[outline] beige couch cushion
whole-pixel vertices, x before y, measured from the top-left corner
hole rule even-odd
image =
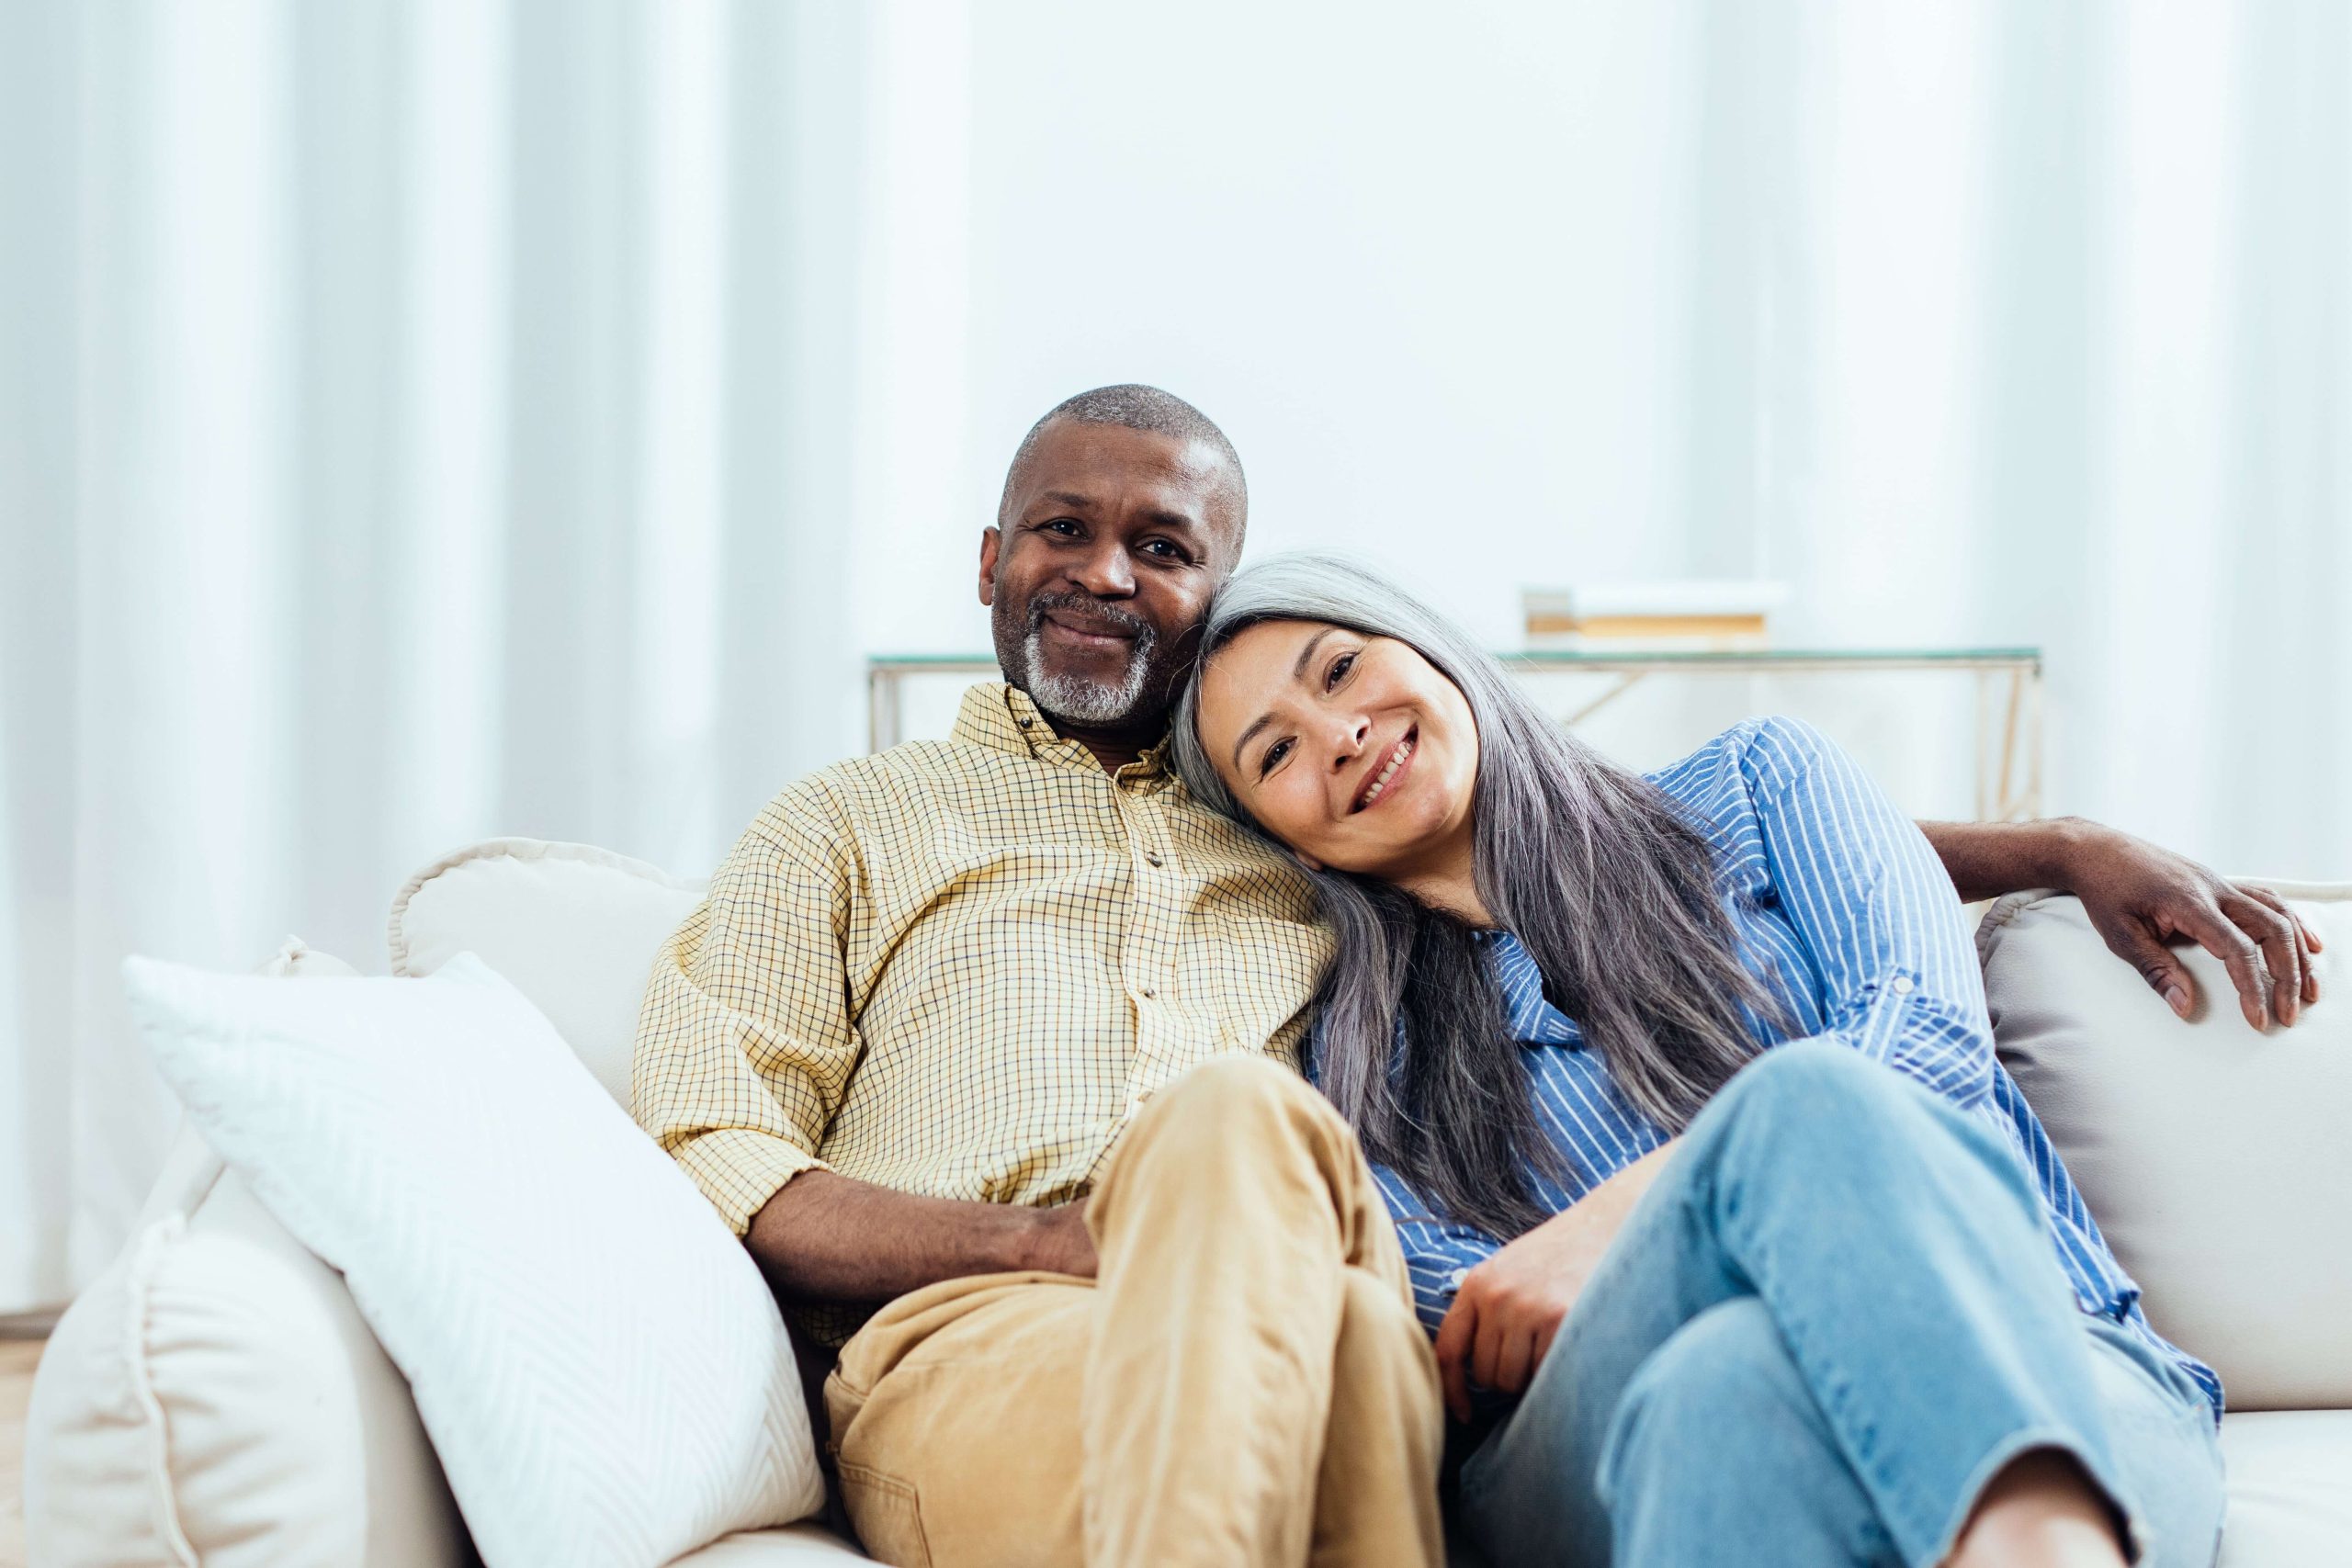
[[[2220,1568],[2339,1568],[2352,1561],[2352,1410],[2236,1413],[2225,1419],[2222,1438],[2229,1481],[2229,1502]]]
[[[2352,887],[2278,885],[2328,945],[2318,959],[2323,998],[2294,1028],[2255,1032],[2242,1021],[2222,965],[2199,950],[2184,953],[2203,996],[2195,1020],[2177,1020],[2130,967],[2114,960],[2074,898],[2046,894],[2012,895],[1988,912],[1977,937],[2001,1055],[2048,1130],[2120,1261],[2141,1284],[2153,1324],[2221,1372],[2233,1411],[2352,1406]]]
[[[702,899],[702,885],[673,877],[658,868],[593,846],[501,838],[455,852],[413,876],[393,903],[390,923],[390,962],[394,975],[428,976],[459,952],[473,952],[537,1006],[602,1084],[626,1110],[629,1102],[630,1061],[636,1025],[650,967],[659,946]]]
[[[673,1568],[839,1568],[842,1564],[870,1562],[868,1558],[822,1528],[805,1524],[773,1529],[739,1532],[678,1559]]]
[[[124,1252],[74,1302],[51,1336],[37,1373],[26,1422],[26,1541],[29,1562],[60,1568],[167,1564],[231,1568],[300,1562],[384,1568],[451,1568],[475,1561],[459,1517],[402,1379],[369,1332],[338,1274],[293,1239],[192,1128],[183,1127]],[[351,966],[290,941],[260,971],[286,977],[351,976]]]

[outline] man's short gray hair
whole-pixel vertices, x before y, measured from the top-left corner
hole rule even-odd
[[[1047,428],[1058,421],[1116,426],[1207,446],[1215,451],[1228,472],[1237,534],[1247,525],[1247,481],[1238,454],[1226,434],[1196,407],[1171,393],[1149,385],[1130,383],[1096,388],[1069,397],[1051,409],[1030,428],[1009,464],[999,519],[1003,522],[1020,477]]]

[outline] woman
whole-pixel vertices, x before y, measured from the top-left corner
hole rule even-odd
[[[1980,977],[1952,890],[1921,835],[1844,755],[1806,727],[1773,718],[1745,723],[1657,774],[1629,775],[1566,736],[1458,630],[1388,583],[1342,561],[1293,557],[1242,572],[1219,593],[1171,739],[1175,764],[1197,796],[1287,846],[1316,880],[1338,939],[1312,1052],[1317,1081],[1358,1130],[1389,1198],[1457,1421],[1460,1518],[1498,1564],[2211,1564],[2222,1515],[2218,1380],[2154,1332],[2034,1116],[1995,1058]]]

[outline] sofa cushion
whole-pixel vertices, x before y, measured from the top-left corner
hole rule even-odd
[[[2323,998],[2291,1029],[2246,1026],[2222,964],[2194,948],[2182,954],[2202,994],[2194,1018],[2180,1021],[2130,967],[2114,960],[2074,898],[2042,893],[2010,896],[1989,911],[1977,936],[1999,1053],[2048,1130],[2119,1259],[2143,1288],[2143,1305],[2155,1327],[2219,1371],[2233,1411],[2352,1406],[2352,1338],[2344,1315],[2352,1292],[2352,887],[2276,885],[2327,944],[2318,960]]]
[[[629,1103],[630,1059],[639,1007],[658,947],[702,899],[702,885],[673,877],[655,867],[593,846],[501,838],[459,850],[415,874],[394,899],[390,920],[390,962],[395,976],[431,975],[458,953],[473,952],[538,1007],[593,1074],[625,1109]]]
[[[219,1178],[192,1218],[174,1211],[149,1224],[66,1311],[47,1344],[27,1416],[26,1541],[29,1561],[66,1568],[156,1562],[246,1568],[293,1562],[333,1562],[361,1568],[457,1568],[474,1560],[460,1517],[401,1379],[369,1333],[338,1276],[275,1224],[232,1170]]]
[[[2352,1409],[2233,1414],[2223,1421],[2222,1438],[2228,1480],[2228,1509],[2219,1568],[2338,1568],[2352,1558]]]
[[[740,1532],[679,1559],[673,1568],[840,1568],[843,1564],[872,1561],[847,1542],[819,1526],[803,1524],[778,1529]]]
[[[354,1301],[412,1386],[418,1410],[484,1558],[498,1563],[656,1565],[731,1530],[792,1522],[822,1502],[797,1376],[780,1318],[756,1268],[686,1179],[594,1083],[529,1002],[476,959],[460,955],[428,980],[355,979],[290,987],[134,959],[125,964],[134,1019],[194,1121],[296,1238],[344,1273]]]
[[[63,1568],[200,1561],[224,1568],[300,1560],[350,1563],[355,1568],[455,1568],[476,1559],[402,1379],[367,1328],[339,1276],[286,1233],[190,1124],[183,1123],[123,1253],[82,1292],[51,1333],[26,1417],[25,1527],[29,1560]],[[290,938],[257,972],[281,978],[351,977],[351,966]]]

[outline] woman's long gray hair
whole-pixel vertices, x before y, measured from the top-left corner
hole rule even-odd
[[[1546,714],[1458,627],[1371,570],[1338,558],[1291,555],[1241,571],[1217,593],[1171,730],[1172,762],[1196,798],[1264,834],[1216,773],[1196,730],[1202,677],[1217,651],[1249,626],[1279,619],[1328,623],[1409,644],[1463,692],[1476,725],[1480,749],[1473,826],[1476,888],[1497,923],[1517,935],[1541,970],[1547,998],[1578,1023],[1624,1095],[1662,1125],[1676,1132],[1755,1052],[1742,1006],[1770,1018],[1777,1010],[1738,956],[1736,937],[1716,888],[1708,844],[1657,787],[1601,759]],[[1319,1082],[1377,1162],[1387,1164],[1455,1218],[1508,1240],[1543,1220],[1522,1162],[1556,1173],[1492,973],[1468,924],[1378,879],[1327,870],[1312,874],[1339,947],[1320,990]]]

